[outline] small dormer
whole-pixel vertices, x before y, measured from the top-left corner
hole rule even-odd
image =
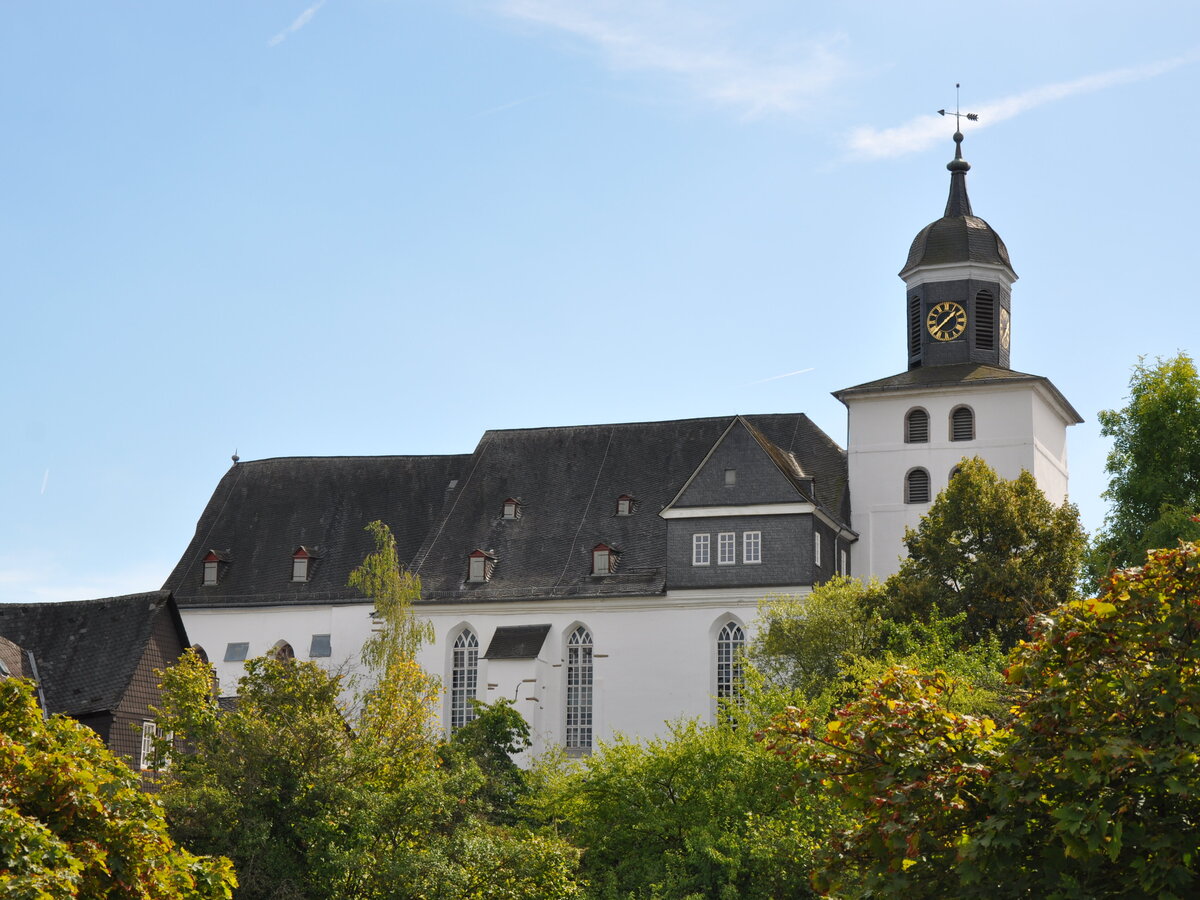
[[[508,520],[515,520],[520,518],[522,514],[522,504],[520,500],[516,498],[510,497],[503,502],[502,511],[502,518]]]
[[[214,586],[219,583],[224,574],[229,562],[228,554],[215,550],[211,550],[202,558],[203,572],[202,586]]]
[[[616,571],[619,551],[607,544],[599,543],[592,550],[592,576],[604,576],[612,574]]]
[[[302,545],[297,548],[292,556],[292,583],[304,583],[310,580],[316,557],[315,548],[308,548]]]
[[[468,555],[469,565],[467,582],[472,583],[482,583],[490,581],[498,558],[488,551],[477,549]]]
[[[629,516],[633,514],[635,503],[635,499],[632,495],[626,494],[622,494],[617,498],[616,511],[616,516]]]

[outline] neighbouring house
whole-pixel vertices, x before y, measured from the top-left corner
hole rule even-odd
[[[189,644],[179,610],[168,590],[109,598],[55,603],[0,603],[0,658],[14,676],[13,656],[22,662],[21,676],[35,678],[47,713],[68,715],[97,732],[111,750],[126,758],[134,768],[147,768],[150,741],[156,729],[151,708],[159,701],[157,670],[172,664]]]

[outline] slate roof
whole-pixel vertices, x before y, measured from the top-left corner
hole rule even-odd
[[[7,677],[23,678],[30,677],[29,665],[25,652],[21,647],[4,637],[0,637],[0,678]]]
[[[255,606],[276,603],[322,603],[361,602],[361,597],[346,586],[350,573],[375,547],[365,527],[370,521],[383,520],[392,530],[401,562],[410,563],[443,506],[449,486],[471,458],[468,454],[445,456],[327,457],[278,458],[236,463],[225,473],[199,520],[194,537],[166,583],[181,607]],[[203,586],[203,557],[212,549],[226,557],[215,586]],[[299,545],[313,553],[307,582],[292,582],[292,556]]]
[[[425,600],[475,602],[536,598],[657,594],[666,590],[666,522],[659,515],[734,420],[734,416],[656,422],[487,431],[444,517],[419,551],[413,570],[422,578]],[[795,453],[805,473],[816,476],[817,500],[837,519],[847,503],[845,453],[803,414],[745,416],[752,427],[784,453]],[[464,584],[468,553],[477,548],[492,552],[498,560],[490,582]],[[590,550],[601,542],[622,550],[616,573],[604,576],[592,576]],[[522,497],[522,517],[514,520],[501,517],[504,498]],[[616,500],[624,493],[637,498],[634,515],[616,516]]]
[[[573,596],[645,595],[665,591],[666,522],[659,514],[734,420],[733,416],[669,421],[487,431],[470,456],[301,458],[240,462],[226,473],[202,515],[192,542],[167,582],[181,608],[362,602],[346,585],[350,572],[373,548],[364,524],[379,518],[394,530],[401,560],[421,577],[425,601],[496,601]],[[805,475],[815,477],[816,501],[837,521],[849,523],[845,452],[802,413],[744,417],[791,478],[793,454]],[[468,554],[479,548],[497,559],[490,582],[466,583]],[[621,551],[615,574],[592,576],[590,550],[602,542]],[[316,550],[309,583],[291,583],[291,556],[299,544]],[[203,587],[201,559],[212,549],[227,554],[218,585]],[[616,516],[617,497],[628,494],[636,498],[633,515]],[[504,520],[503,501],[520,497],[521,517]],[[797,477],[807,494],[814,483]]]
[[[58,603],[0,604],[0,635],[33,653],[49,713],[66,713],[75,716],[114,710],[119,704],[146,649],[159,616],[170,616],[183,644],[187,646],[186,633],[170,593],[166,590],[101,599]]]
[[[1024,383],[1041,383],[1077,425],[1083,421],[1076,410],[1047,378],[984,364],[972,363],[951,365],[918,367],[895,375],[836,391],[833,396],[845,403],[846,398],[907,390],[953,386],[962,387],[985,387],[1005,384]]]
[[[495,630],[486,652],[482,657],[486,659],[532,659],[537,657],[551,628],[551,624],[536,624],[532,625],[499,626]]]
[[[972,263],[1001,266],[1007,269],[1015,280],[1007,249],[1001,238],[985,220],[973,215],[966,185],[966,173],[971,167],[961,156],[961,135],[956,135],[956,157],[947,167],[951,172],[951,183],[944,215],[928,225],[919,232],[912,242],[906,262],[899,275],[904,277],[917,267]]]

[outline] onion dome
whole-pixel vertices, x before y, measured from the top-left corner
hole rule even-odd
[[[1000,266],[1007,270],[1012,280],[1016,279],[1004,242],[985,220],[973,215],[966,185],[966,174],[970,166],[961,153],[962,132],[955,132],[954,139],[956,146],[955,157],[946,167],[951,173],[950,189],[944,216],[921,230],[912,242],[906,263],[899,275],[906,280],[916,269],[933,266],[966,265]]]

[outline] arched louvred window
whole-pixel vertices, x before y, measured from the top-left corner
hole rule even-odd
[[[905,421],[905,443],[924,443],[929,441],[929,416],[926,410],[918,408],[910,411],[907,415]]]
[[[470,629],[464,629],[455,640],[452,651],[450,702],[450,727],[452,732],[476,718],[476,709],[470,701],[477,697],[479,642],[477,637]]]
[[[717,696],[719,700],[738,700],[741,695],[743,678],[741,654],[745,645],[745,635],[743,630],[737,623],[729,622],[721,629],[718,635],[716,645],[717,679]]]
[[[995,310],[996,306],[994,297],[990,291],[982,290],[976,295],[975,304],[975,345],[978,350],[995,350]]]
[[[961,466],[957,465],[951,470],[949,476],[949,480],[953,480],[961,471]]]
[[[567,646],[566,677],[567,681],[566,702],[566,748],[569,752],[580,753],[590,752],[592,745],[592,723],[593,643],[591,634],[585,627],[579,626],[570,635]]]
[[[281,661],[294,659],[295,655],[292,646],[286,641],[280,639],[272,648],[268,655],[273,659]]]
[[[973,411],[969,407],[961,406],[952,411],[950,421],[950,440],[955,441],[969,441],[975,439],[975,424]]]
[[[919,468],[912,470],[907,474],[905,484],[905,503],[925,503],[930,501],[930,481],[928,471]]]
[[[915,296],[909,299],[908,319],[909,335],[909,357],[918,357],[921,349],[921,321],[920,310],[921,302],[919,297]]]

